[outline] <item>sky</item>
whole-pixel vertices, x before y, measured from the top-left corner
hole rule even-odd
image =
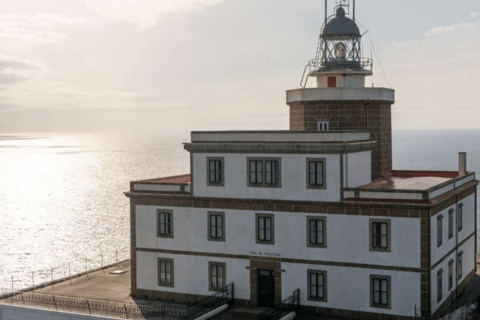
[[[55,131],[145,131],[238,130],[242,129],[288,130],[289,109],[285,102],[285,90],[299,88],[303,68],[309,60],[314,58],[324,13],[324,2],[320,0],[15,0],[2,3],[0,11],[0,132]],[[380,61],[374,55],[374,76],[367,78],[367,86],[390,87],[396,90],[396,102],[391,109],[394,129],[480,129],[480,5],[478,0],[357,0],[357,16],[362,32],[370,31],[363,36],[364,55],[370,58],[372,41]],[[329,14],[333,13],[334,0],[329,0]]]

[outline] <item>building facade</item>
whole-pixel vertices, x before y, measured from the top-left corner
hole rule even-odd
[[[271,306],[283,300],[300,288],[300,306],[320,314],[389,319],[413,319],[416,313],[424,319],[435,319],[476,274],[476,173],[466,171],[466,155],[460,154],[458,171],[392,171],[391,107],[394,102],[394,90],[384,88],[365,88],[365,77],[372,74],[369,61],[361,58],[360,33],[353,19],[347,17],[344,6],[336,6],[334,15],[326,18],[316,59],[309,63],[308,76],[317,78],[317,87],[287,91],[287,103],[290,108],[290,131],[248,131],[192,132],[191,141],[183,146],[190,154],[190,173],[186,175],[132,182],[126,195],[130,198],[131,224],[132,294],[165,300],[193,301],[221,290],[229,283],[234,283],[236,302],[248,305]]]

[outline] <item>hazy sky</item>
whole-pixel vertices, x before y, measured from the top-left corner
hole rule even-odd
[[[0,11],[0,131],[87,130],[137,130],[288,129],[288,107],[285,103],[285,90],[298,88],[303,69],[308,60],[314,58],[319,32],[324,14],[322,0],[17,0],[3,2]],[[480,128],[480,5],[478,0],[357,0],[357,18],[369,31],[391,86],[396,90],[396,102],[393,108],[393,123],[395,128]],[[367,79],[367,85],[389,87],[376,59],[374,66],[374,76]],[[364,35],[365,56],[370,56],[370,38]]]

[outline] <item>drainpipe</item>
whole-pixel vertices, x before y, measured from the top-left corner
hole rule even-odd
[[[340,201],[343,201],[344,197],[343,193],[344,185],[344,158],[345,152],[344,152],[340,154]]]

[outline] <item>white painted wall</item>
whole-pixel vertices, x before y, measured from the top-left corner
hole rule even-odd
[[[455,236],[457,229],[457,206],[455,204],[445,209],[436,215],[430,218],[431,230],[431,264],[432,266],[456,246],[456,241]],[[463,229],[459,233],[458,243],[462,242],[467,237],[475,231],[475,193],[458,202],[463,204]],[[443,224],[442,245],[437,248],[437,218],[441,213],[443,216]],[[448,240],[448,213],[450,209],[454,209],[453,227],[454,233],[452,238]]]
[[[336,88],[365,88],[365,75],[353,75],[333,74],[331,75],[320,75],[316,76],[317,80],[317,88],[328,88],[328,77],[336,77]]]
[[[193,153],[193,176],[194,192],[196,197],[236,198],[247,199],[268,199],[287,200],[310,201],[326,201],[335,202],[340,201],[340,155],[335,154],[321,155],[289,154],[215,154]],[[247,158],[253,157],[276,158],[281,158],[281,188],[251,187],[247,187]],[[326,158],[326,189],[307,189],[306,158]],[[207,186],[207,157],[224,157],[225,175],[225,182],[223,187]]]
[[[4,305],[0,304],[0,320],[66,320],[64,319],[73,320],[106,320],[110,319],[114,320],[119,318],[102,317],[87,315],[65,312],[58,312],[50,310],[42,309],[38,309],[27,307],[8,305]]]
[[[446,254],[456,246],[456,231],[457,225],[456,221],[457,217],[456,206],[455,204],[450,206],[434,216],[430,218],[431,242],[430,240],[431,248],[431,265],[434,265],[438,261],[443,258]],[[437,247],[437,223],[439,215],[443,215],[442,224],[442,245],[439,247]],[[454,209],[453,218],[453,237],[450,239],[448,239],[448,213],[450,209]]]
[[[279,255],[285,258],[372,264],[416,268],[420,268],[420,219],[410,218],[391,218],[392,244],[392,253],[369,252],[369,219],[374,217],[327,214],[327,215],[304,213],[274,212],[274,221],[275,245],[256,244],[255,237],[255,211],[241,210],[225,210],[197,208],[185,208],[163,207],[173,210],[174,224],[174,239],[156,237],[156,210],[162,207],[136,205],[136,239],[137,247],[142,248],[197,251],[202,252],[250,255],[250,252],[262,252]],[[312,248],[306,246],[306,216],[327,216],[327,248]],[[207,232],[207,215],[209,211],[225,212],[225,226],[226,242],[221,242],[208,241]]]
[[[462,241],[476,230],[475,225],[475,212],[476,214],[475,205],[475,193],[458,202],[459,204],[463,204],[463,229],[459,233],[458,238],[459,236],[459,243]]]
[[[180,185],[176,185],[156,184],[134,184],[134,190],[137,191],[148,191],[169,192],[179,192],[181,191],[181,187]]]
[[[457,286],[457,251],[454,251],[435,268],[431,272],[431,309],[433,314],[444,301],[450,298],[450,294]],[[458,282],[459,285],[471,271],[475,269],[476,258],[475,249],[475,237],[472,237],[458,249],[458,252],[463,251],[462,264],[462,278]],[[440,269],[443,269],[442,282],[442,295],[443,299],[439,302],[437,302],[437,274]],[[454,260],[453,268],[454,280],[452,289],[449,291],[448,284],[448,265],[450,260]]]
[[[353,188],[367,184],[371,182],[371,151],[362,152],[345,154],[344,159],[345,173],[346,171],[345,178],[349,180],[347,182],[346,180],[344,185],[348,188]]]
[[[141,289],[203,295],[208,296],[215,292],[209,291],[208,262],[217,262],[226,263],[226,284],[235,283],[235,298],[240,299],[250,299],[250,270],[245,267],[250,265],[249,260],[219,258],[213,257],[178,255],[144,252],[137,252],[137,287]],[[164,287],[158,286],[157,258],[165,258],[174,259],[174,288]],[[183,250],[190,250],[188,247]]]
[[[414,316],[415,304],[419,310],[421,301],[420,290],[420,273],[368,269],[331,266],[308,265],[287,263],[282,263],[282,267],[285,271],[282,275],[282,299],[289,297],[295,289],[300,288],[301,292],[300,297],[300,305],[359,311],[364,312],[381,313],[404,316]],[[370,275],[386,275],[391,276],[391,309],[370,308]],[[307,292],[307,269],[319,270],[327,272],[327,302],[308,301]]]

